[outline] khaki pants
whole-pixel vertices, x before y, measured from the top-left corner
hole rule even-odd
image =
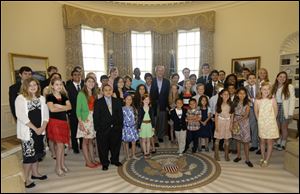
[[[182,153],[184,151],[186,142],[186,132],[188,131],[184,130],[180,130],[182,131],[175,131],[175,135],[178,142],[179,148],[179,153]]]

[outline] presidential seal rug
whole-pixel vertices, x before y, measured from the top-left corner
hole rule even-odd
[[[197,187],[197,188],[210,183],[220,176],[221,169],[220,165],[212,158],[204,154],[198,153],[193,154],[188,152],[182,156],[179,156],[176,148],[157,149],[157,153],[146,159],[141,154],[137,160],[131,159],[124,162],[123,166],[118,168],[118,174],[128,182],[137,186],[154,190],[171,191],[192,189]]]

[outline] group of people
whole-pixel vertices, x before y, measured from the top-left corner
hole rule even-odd
[[[82,79],[82,71],[81,67],[75,67],[71,74],[72,78],[65,83],[55,66],[50,66],[47,70],[49,78],[40,82],[31,76],[32,70],[25,66],[20,69],[19,74],[22,80],[9,88],[9,96],[11,111],[17,121],[17,137],[22,140],[23,164],[26,179],[25,186],[29,188],[36,186],[32,179],[46,180],[47,176],[41,175],[38,169],[38,163],[45,155],[44,139],[46,135],[52,156],[56,161],[55,171],[58,176],[63,176],[70,171],[65,164],[65,146],[71,147],[76,155],[82,149],[86,167],[96,168],[102,165],[102,170],[108,170],[109,164],[120,166],[119,153],[123,142],[124,150],[126,159],[137,159],[136,152],[136,146],[138,141],[146,160],[156,151],[156,146],[165,140],[164,136],[168,134],[172,143],[177,144],[179,157],[189,150],[189,144],[193,142],[192,153],[201,152],[203,144],[205,151],[214,150],[214,159],[220,162],[219,151],[224,149],[226,162],[230,160],[229,153],[236,151],[237,155],[233,161],[238,163],[241,159],[241,143],[244,147],[245,162],[249,167],[253,167],[249,157],[249,151],[257,150],[257,154],[261,154],[260,166],[264,167],[268,166],[272,152],[273,147],[279,150],[284,150],[287,137],[287,127],[295,107],[295,97],[293,85],[289,84],[286,72],[279,72],[273,84],[269,82],[267,69],[261,68],[258,72],[258,77],[247,68],[243,69],[243,79],[238,80],[236,74],[230,74],[226,76],[225,71],[210,70],[209,64],[202,64],[202,74],[199,78],[194,74],[190,75],[189,67],[182,70],[184,77],[183,81],[179,82],[180,76],[176,73],[172,74],[170,79],[165,79],[165,66],[158,65],[155,69],[155,77],[150,73],[146,73],[143,81],[140,77],[141,72],[138,67],[134,69],[134,80],[130,76],[120,77],[116,67],[111,68],[108,75],[104,75],[100,77],[101,86],[98,86],[96,74],[91,72]],[[213,142],[213,147],[209,148],[209,142]],[[96,160],[98,154],[100,161]]]

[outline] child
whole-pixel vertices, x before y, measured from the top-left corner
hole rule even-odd
[[[250,103],[250,108],[249,119],[251,135],[251,149],[250,147],[249,151],[254,151],[258,149],[259,145],[258,128],[257,124],[257,120],[255,116],[254,109],[254,104],[256,97],[257,92],[258,94],[259,87],[256,82],[256,76],[254,73],[250,73],[247,80],[248,84],[248,85],[244,87],[246,88],[248,97],[249,97]],[[256,152],[260,151],[260,149]],[[259,154],[261,154],[260,152]]]
[[[262,82],[261,86],[260,91],[255,102],[255,114],[258,121],[258,129],[260,140],[261,153],[262,159],[260,160],[260,164],[263,168],[264,167],[268,166],[270,158],[272,153],[273,139],[275,139],[279,138],[279,132],[278,127],[276,122],[277,112],[278,114],[276,100],[272,97],[271,90],[271,84],[267,82]],[[265,144],[267,140],[267,154],[265,157]]]
[[[274,84],[272,90],[272,95],[276,96],[277,105],[278,107],[277,122],[281,132],[281,138],[278,139],[277,144],[275,144],[275,148],[280,151],[285,150],[285,146],[288,134],[288,126],[289,120],[291,120],[293,116],[293,114],[295,107],[295,92],[294,88],[292,84],[289,84],[288,77],[287,73],[283,71],[278,73]]]
[[[211,116],[211,111],[209,106],[208,97],[204,95],[200,97],[199,100],[198,106],[200,107],[201,115],[200,127],[199,136],[199,142],[200,142],[200,138],[204,138],[205,142],[205,151],[208,152],[209,152],[208,143],[208,141],[211,136],[211,126],[210,122]],[[202,151],[202,147],[200,143],[199,152],[200,151]]]
[[[201,113],[198,107],[197,108],[196,100],[192,98],[189,102],[190,109],[187,110],[186,122],[188,123],[187,129],[188,129],[187,133],[187,137],[186,144],[184,152],[185,153],[189,147],[189,145],[193,140],[193,144],[192,153],[196,153],[196,151],[198,148],[198,143],[199,131],[200,127]]]
[[[249,157],[249,143],[251,140],[250,130],[249,121],[249,116],[250,108],[249,101],[246,89],[243,87],[237,90],[237,95],[234,101],[234,106],[235,110],[234,117],[234,121],[233,127],[235,124],[238,125],[240,130],[236,133],[233,130],[233,138],[236,139],[237,143],[237,156],[234,160],[234,162],[239,162],[241,159],[241,142],[244,146],[244,151],[246,159],[245,163],[250,167],[253,167],[253,164],[250,162]]]
[[[231,132],[233,117],[233,111],[229,97],[229,93],[227,89],[223,89],[219,94],[217,103],[216,107],[215,120],[215,130],[214,137],[216,138],[214,150],[215,151],[215,155],[214,156],[215,160],[220,161],[219,154],[219,141],[222,139],[226,140],[225,141],[225,159],[226,161],[230,161],[229,156],[229,138],[231,138],[232,137]]]
[[[65,166],[64,149],[64,144],[70,144],[70,136],[69,132],[70,132],[69,126],[67,120],[67,111],[71,109],[71,104],[68,98],[65,88],[64,88],[62,80],[56,78],[51,80],[51,84],[50,93],[47,97],[47,104],[50,111],[50,117],[48,125],[48,138],[55,143],[56,157],[56,166],[55,171],[58,176],[63,176],[70,170]]]
[[[142,148],[144,153],[144,157],[147,158],[151,157],[150,156],[150,140],[151,138],[154,134],[154,128],[155,124],[154,115],[154,110],[149,106],[150,102],[150,98],[147,93],[142,96],[143,107],[140,108],[138,112],[138,125],[139,135],[141,139]]]
[[[139,138],[136,127],[135,113],[134,108],[132,105],[133,100],[131,95],[129,94],[125,94],[124,96],[125,106],[122,107],[123,115],[123,123],[122,138],[125,152],[127,161],[130,158],[128,141],[129,142],[131,142],[132,146],[132,157],[133,159],[137,159],[137,157],[135,155],[136,146],[136,142]]]
[[[186,121],[186,110],[184,109],[182,109],[183,103],[182,99],[177,98],[176,101],[176,108],[170,111],[170,117],[173,122],[175,131],[176,138],[178,142],[179,148],[178,152],[180,157],[181,156],[185,148],[186,142],[186,132],[187,128]]]
[[[168,100],[169,100],[169,114],[174,108],[175,110],[176,105],[176,101],[179,97],[178,90],[178,85],[176,84],[172,84],[171,87]],[[171,143],[175,143],[174,136],[174,123],[172,119],[170,119],[169,122],[170,127],[170,131]]]
[[[82,148],[85,161],[85,166],[91,168],[95,168],[97,167],[101,164],[95,160],[94,149],[93,143],[93,139],[95,139],[96,135],[96,130],[95,132],[93,121],[93,117],[94,103],[97,98],[97,95],[95,86],[96,80],[91,76],[87,76],[84,81],[84,85],[83,89],[79,92],[77,99],[77,101],[76,112],[79,123],[78,125],[77,134],[76,138],[83,138]]]
[[[187,109],[185,110],[189,109],[189,101],[194,95],[195,97],[195,93],[192,91],[192,87],[191,80],[185,80],[184,83],[184,88],[182,92],[179,96],[182,100],[183,98],[183,104],[184,102],[183,108]]]
[[[43,180],[47,179],[47,175],[41,175],[38,170],[38,160],[44,157],[46,153],[44,149],[44,137],[45,131],[49,117],[49,111],[46,105],[44,97],[40,95],[40,86],[38,80],[33,78],[29,78],[24,80],[21,86],[20,93],[17,97],[15,101],[16,114],[17,120],[17,138],[22,141],[23,163],[25,183],[25,188],[31,188],[35,186],[35,183],[30,180],[32,179],[36,179]],[[30,173],[32,173],[31,179],[30,178]]]

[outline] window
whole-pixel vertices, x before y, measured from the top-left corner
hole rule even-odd
[[[152,49],[151,36],[151,32],[138,32],[132,31],[131,35],[132,49],[132,67],[133,71],[137,66],[141,71],[141,79],[145,79],[144,78],[145,73],[149,72],[150,74],[152,71]]]
[[[90,72],[94,72],[96,75],[98,84],[100,84],[100,76],[106,74],[106,70],[104,60],[104,52],[103,29],[98,28],[96,29],[85,26],[82,26],[81,30],[82,38],[82,44],[83,60],[84,70],[85,75]]]
[[[180,76],[180,80],[184,80],[184,75],[182,74],[182,70],[186,67],[190,69],[190,74],[195,74],[198,76],[199,71],[200,55],[200,30],[198,27],[197,29],[187,30],[182,30],[178,31],[178,59],[177,61],[178,67],[177,69]]]

